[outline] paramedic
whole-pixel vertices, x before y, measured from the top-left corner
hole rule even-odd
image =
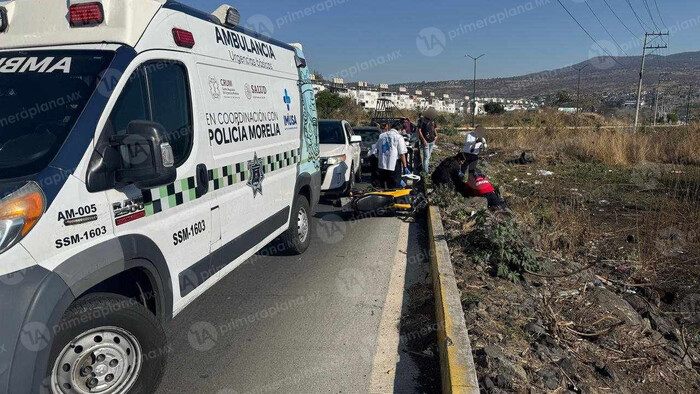
[[[406,155],[408,151],[404,139],[399,132],[403,129],[403,125],[401,121],[397,121],[392,126],[391,130],[383,132],[380,136],[375,146],[378,160],[379,172],[379,181],[380,187],[389,190],[399,188],[401,182],[402,170],[407,173],[411,173],[407,166]]]

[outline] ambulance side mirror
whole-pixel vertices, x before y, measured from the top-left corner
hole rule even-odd
[[[121,158],[121,168],[115,172],[115,180],[122,184],[133,184],[140,189],[149,189],[167,185],[173,183],[176,179],[177,173],[174,163],[174,155],[165,130],[163,126],[154,122],[137,120],[130,122],[125,135],[111,137],[110,144],[116,148]]]

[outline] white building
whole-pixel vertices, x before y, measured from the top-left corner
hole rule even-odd
[[[429,92],[417,90],[411,94],[407,87],[400,86],[397,91],[389,91],[389,84],[381,84],[377,86],[371,86],[368,82],[347,83],[341,78],[335,78],[331,81],[320,81],[312,74],[313,87],[316,94],[326,90],[336,93],[342,97],[348,97],[367,110],[375,110],[379,98],[390,99],[399,110],[414,111],[424,111],[433,106],[438,112],[455,113],[470,113],[472,103],[469,96],[465,96],[463,100],[450,98],[448,94],[439,95],[434,92]],[[485,115],[484,105],[489,102],[503,103],[506,111],[528,110],[538,106],[523,99],[483,98],[476,97],[476,115]]]

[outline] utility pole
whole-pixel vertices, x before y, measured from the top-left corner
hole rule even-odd
[[[668,36],[670,33],[645,33],[641,66],[639,76],[639,81],[637,98],[635,118],[634,127],[634,132],[636,133],[638,129],[639,119],[639,115],[641,107],[641,97],[643,85],[643,80],[645,64],[646,57],[648,49],[663,49],[667,48],[667,45],[648,46],[648,37],[655,37]]]
[[[481,55],[477,57],[473,57],[470,55],[465,55],[470,58],[474,61],[473,87],[472,108],[472,128],[476,127],[475,126],[475,117],[477,108],[476,99],[476,85],[477,65],[477,61],[482,57],[486,55],[484,54]]]
[[[661,83],[663,79],[663,74],[660,74],[659,77],[655,93],[655,98],[654,103],[655,107],[654,112],[653,126],[656,127],[657,125],[658,114],[659,104],[659,92]]]
[[[585,68],[589,66],[589,64],[587,64],[580,68],[573,67],[574,69],[578,71],[578,77],[577,94],[577,98],[576,119],[576,125],[578,128],[579,124],[579,115],[581,111],[580,104],[580,95],[581,77],[581,73]]]
[[[693,88],[692,83],[689,88],[688,97],[687,97],[686,116],[686,126],[689,125],[690,119],[690,105]]]

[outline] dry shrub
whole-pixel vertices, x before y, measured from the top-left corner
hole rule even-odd
[[[598,162],[614,165],[633,165],[646,162],[672,164],[700,165],[700,127],[682,127],[664,128],[655,133],[641,133],[633,134],[622,130],[604,129],[600,130],[592,129],[556,129],[548,128],[497,131],[491,135],[490,142],[493,147],[502,149],[534,151],[538,153],[562,153],[574,159],[586,162]]]
[[[495,116],[478,116],[477,123],[486,127],[511,128],[515,129],[527,127],[528,128],[545,128],[553,130],[576,126],[596,128],[606,125],[621,125],[619,120],[607,118],[595,113],[584,113],[579,115],[562,112],[552,108],[546,108],[536,112],[524,111],[515,111]],[[466,115],[466,121],[471,119]]]

